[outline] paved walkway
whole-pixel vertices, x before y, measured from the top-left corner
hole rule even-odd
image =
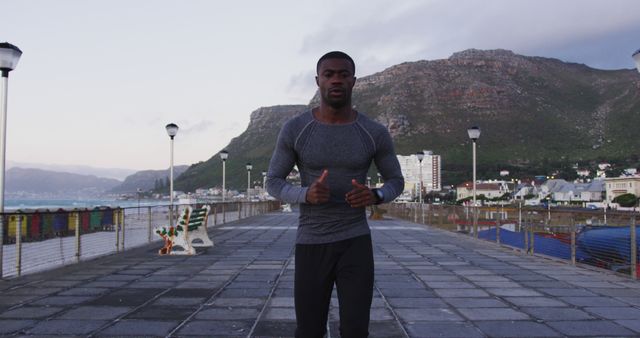
[[[149,246],[47,272],[0,282],[0,336],[122,336],[291,337],[294,330],[292,251],[297,215],[273,213],[228,224],[213,230],[215,247],[199,251],[199,255],[191,257],[160,257],[156,255],[157,247]],[[611,273],[596,271],[538,257],[525,256],[511,250],[456,234],[399,220],[372,221],[376,267],[376,279],[370,329],[371,337],[531,337],[640,336],[640,283]],[[337,301],[334,297],[330,317],[330,337],[338,337]]]

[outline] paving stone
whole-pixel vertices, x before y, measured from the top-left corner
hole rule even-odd
[[[209,305],[221,307],[225,307],[229,306],[234,307],[262,307],[265,301],[264,299],[248,298],[233,298],[217,298],[212,301]]]
[[[150,304],[152,306],[175,306],[179,307],[192,306],[196,306],[201,304],[207,299],[202,297],[194,298],[196,297],[166,297],[164,296],[157,299],[157,300]]]
[[[294,308],[288,307],[279,308],[275,307],[268,307],[264,314],[264,318],[268,320],[295,320],[296,316]]]
[[[254,331],[254,337],[294,337],[295,333],[296,325],[296,321],[286,321],[280,320],[276,321],[272,320],[261,320],[257,325]]]
[[[593,319],[594,317],[583,311],[578,309],[566,307],[521,307],[520,310],[533,316],[534,317],[547,321],[552,320],[552,321],[571,320],[584,320]]]
[[[20,331],[35,324],[37,322],[33,320],[22,320],[4,319],[0,319],[0,334],[5,335],[15,332]]]
[[[121,320],[104,330],[100,331],[99,335],[128,336],[142,336],[146,337],[153,336],[167,336],[173,329],[179,325],[179,322],[166,320],[159,321],[147,320]]]
[[[251,319],[255,320],[258,316],[260,312],[257,308],[240,308],[226,307],[224,308],[207,308],[203,310],[196,314],[195,318],[199,320],[247,320]]]
[[[250,331],[250,330],[254,322],[236,321],[219,321],[209,320],[203,321],[197,320],[199,321],[190,321],[183,327],[177,331],[176,335],[179,336],[186,335],[201,336],[214,337],[212,336],[229,337],[246,337]]]
[[[175,288],[177,289],[172,289],[161,295],[161,297],[165,297],[188,298],[207,298],[213,295],[214,291],[203,289],[189,289],[183,288],[179,289]]]
[[[132,289],[163,289],[170,288],[176,285],[178,283],[174,282],[150,282],[140,281],[136,281],[126,285],[127,288]]]
[[[603,297],[560,297],[559,299],[564,302],[574,305],[584,307],[612,307],[625,306],[625,304],[617,300],[611,298]]]
[[[274,297],[270,299],[269,306],[274,307],[294,307],[295,305],[295,301],[294,297]]]
[[[0,296],[0,306],[4,306],[8,307],[24,303],[39,297],[40,296],[34,295],[28,295],[10,296],[6,295],[8,296]],[[4,291],[5,294],[9,291]]]
[[[266,288],[261,289],[226,289],[222,291],[219,295],[219,297],[224,298],[243,298],[262,297],[266,297],[270,294],[271,290]]]
[[[157,289],[120,289],[95,299],[88,303],[89,305],[108,306],[138,306],[152,299],[165,290]]]
[[[87,335],[108,323],[107,321],[99,320],[84,320],[80,321],[76,320],[51,320],[40,322],[34,327],[26,331],[31,335],[36,334],[65,335]]]
[[[584,310],[591,313],[606,319],[620,320],[629,319],[640,319],[640,310],[632,307],[585,307]]]
[[[181,321],[186,319],[196,311],[198,307],[196,306],[153,306],[149,305],[141,308],[132,313],[126,315],[125,318],[128,319],[146,319],[169,320],[177,320]]]
[[[44,296],[53,294],[62,290],[62,288],[42,287],[24,287],[17,289],[13,289],[6,291],[16,296],[22,295],[35,296]]]
[[[508,307],[507,304],[495,298],[443,298],[444,301],[453,306],[457,308],[493,308]]]
[[[550,321],[545,324],[568,336],[587,337],[600,337],[605,336],[609,337],[614,336],[635,336],[634,332],[622,326],[610,321],[596,320],[591,320],[587,321]]]
[[[565,307],[568,305],[556,299],[548,297],[504,297],[504,301],[505,300],[519,307]]]
[[[58,319],[78,319],[83,320],[87,319],[106,320],[114,319],[132,310],[132,308],[128,307],[100,306],[80,306],[69,311],[59,316]]]
[[[476,286],[470,283],[466,282],[459,282],[451,281],[443,282],[441,281],[435,282],[428,281],[424,283],[429,287],[435,289],[440,289],[444,288],[449,289],[465,289],[476,288]]]
[[[469,323],[463,322],[413,322],[405,324],[406,329],[411,337],[434,337],[457,338],[465,338],[486,337],[478,329]],[[394,337],[400,337],[403,335],[398,335]]]
[[[549,327],[543,324],[529,321],[482,321],[476,323],[477,327],[489,337],[563,337],[561,335]]]
[[[448,308],[428,308],[424,309],[417,310],[413,309],[395,309],[396,314],[405,322],[426,321],[461,321],[464,319],[456,314],[452,309]]]
[[[523,288],[503,288],[505,289],[497,288],[493,288],[491,289],[486,289],[486,291],[498,296],[509,297],[507,296],[514,297],[532,297],[543,296],[543,295],[534,290]]]
[[[469,319],[473,321],[480,320],[527,320],[531,318],[528,315],[510,308],[459,308],[458,311],[464,316]]]
[[[387,302],[394,308],[446,308],[447,306],[443,300],[439,298],[397,298],[387,298]]]
[[[616,323],[621,325],[636,332],[640,333],[640,321],[636,318],[637,319],[625,320],[619,320],[615,321]]]
[[[4,312],[0,314],[0,318],[30,319],[41,318],[45,318],[63,310],[65,308],[57,307],[42,307],[28,306],[24,306],[8,311]]]
[[[539,291],[549,295],[559,297],[594,297],[599,295],[593,293],[583,289],[577,288],[546,288]]]
[[[89,301],[95,299],[95,297],[89,296],[51,296],[32,302],[31,305],[59,306],[70,305],[76,305],[88,302]]]
[[[74,288],[58,293],[59,296],[95,296],[103,294],[113,290],[106,288],[94,288],[80,287],[78,288]]]
[[[463,298],[478,297],[482,298],[483,297],[491,297],[486,291],[477,289],[435,289],[435,293],[444,298],[463,297]]]

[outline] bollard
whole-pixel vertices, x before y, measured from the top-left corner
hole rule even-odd
[[[81,253],[81,244],[80,231],[81,221],[80,223],[81,216],[80,212],[77,212],[76,215],[75,233],[76,241],[76,255],[75,253],[76,258],[76,262],[80,263]]]
[[[121,224],[122,228],[121,232],[122,236],[121,243],[121,251],[123,251],[124,253],[125,247],[125,235],[126,229],[125,231],[125,226],[126,218],[125,220],[126,214],[125,209],[120,209],[119,214],[119,215],[121,218]]]
[[[530,250],[532,255],[535,254],[534,246],[535,244],[535,235],[534,226],[532,226],[530,227],[531,235],[530,243],[531,245]]]
[[[22,257],[21,252],[22,250],[21,239],[22,217],[19,213],[14,217],[17,217],[16,232],[16,266],[17,276],[20,277],[21,275],[21,259]]]
[[[119,252],[119,237],[120,239],[119,233],[120,229],[119,228],[119,217],[114,217],[113,221],[114,223],[116,239],[115,246],[116,252]],[[117,210],[113,210],[114,214],[118,211]]]
[[[151,206],[149,206],[148,209],[148,220],[147,224],[148,238],[148,242],[151,242],[152,240],[152,213]]]
[[[575,222],[573,216],[571,218],[570,229],[571,233],[571,261],[572,265],[576,265],[576,231]]]
[[[4,232],[5,220],[4,222],[5,216],[3,212],[1,215],[0,213],[0,279],[4,278],[3,273],[3,256],[4,236]],[[4,210],[1,211],[4,212]]]
[[[478,238],[478,215],[477,206],[473,206],[473,234],[474,238]]]
[[[638,279],[638,274],[637,270],[638,266],[637,255],[637,249],[636,226],[636,218],[634,214],[631,218],[630,231],[630,240],[631,244],[630,248],[631,260],[630,258],[631,268],[631,275],[632,279]]]
[[[525,212],[524,229],[524,247],[525,253],[529,254],[529,233],[527,224],[527,220],[528,218],[526,213]]]

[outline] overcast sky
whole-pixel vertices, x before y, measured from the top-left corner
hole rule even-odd
[[[640,47],[640,0],[589,1],[585,0],[484,1],[404,1],[400,0],[308,1],[121,0],[1,0],[0,40],[17,45],[24,53],[16,70],[10,73],[8,112],[7,160],[11,161],[137,169],[161,169],[169,166],[169,139],[164,128],[167,123],[174,122],[180,127],[175,143],[175,164],[190,164],[207,159],[247,128],[250,113],[259,107],[283,104],[307,104],[315,90],[315,64],[318,57],[329,50],[344,50],[355,59],[359,78],[405,61],[442,59],[467,48],[489,49],[502,48],[526,55],[552,57],[604,69],[634,68],[631,53]]]

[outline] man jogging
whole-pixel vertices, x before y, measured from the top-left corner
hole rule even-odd
[[[297,326],[295,336],[307,338],[324,337],[333,283],[336,284],[340,310],[340,333],[343,338],[368,336],[369,318],[373,292],[374,268],[370,230],[366,218],[366,206],[392,201],[403,191],[404,181],[390,135],[385,127],[352,108],[351,100],[352,90],[356,80],[354,61],[344,52],[330,52],[318,59],[316,80],[320,96],[320,105],[287,121],[280,132],[267,176],[267,189],[271,195],[287,203],[300,203],[300,212],[295,251],[295,274],[294,291]],[[373,161],[386,182],[380,189],[371,189],[364,184],[370,166]],[[299,168],[302,186],[294,186],[285,180],[295,164]]]

